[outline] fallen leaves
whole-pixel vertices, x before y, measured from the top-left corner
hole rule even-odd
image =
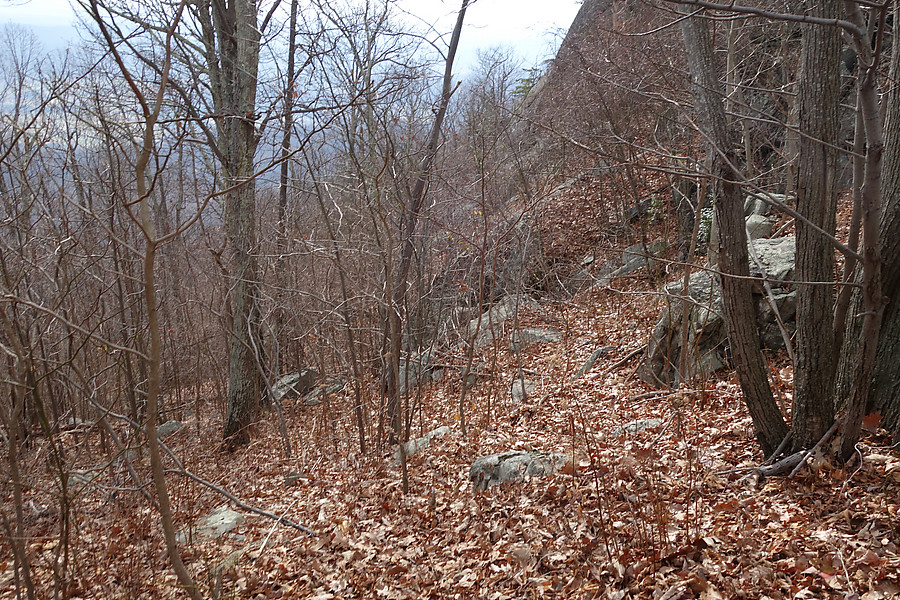
[[[320,535],[309,538],[260,518],[249,519],[221,542],[188,540],[182,556],[198,581],[212,589],[209,574],[219,571],[222,598],[351,598],[590,598],[667,600],[745,598],[852,598],[878,600],[900,596],[900,455],[871,436],[861,446],[862,464],[845,472],[828,467],[795,480],[768,479],[760,486],[741,478],[762,460],[736,383],[728,374],[677,394],[653,395],[631,375],[635,363],[605,372],[645,338],[658,309],[645,281],[621,281],[621,293],[590,292],[570,302],[522,312],[521,327],[549,325],[568,331],[559,345],[526,345],[520,356],[542,383],[524,404],[513,403],[507,393],[520,365],[503,342],[484,348],[478,360],[491,370],[468,391],[470,437],[443,436],[409,462],[411,494],[403,496],[392,449],[382,447],[365,457],[355,454],[355,423],[350,417],[353,398],[335,395],[329,407],[301,409],[288,424],[297,455],[289,461],[271,450],[280,447],[278,430],[270,421],[260,424],[253,445],[234,454],[216,453],[220,424],[210,410],[197,423],[198,439],[178,438],[171,443],[195,472],[235,491],[244,500],[313,527]],[[78,535],[73,539],[74,589],[84,598],[181,598],[168,569],[156,515],[136,496],[123,491],[112,501],[104,489],[93,483],[77,503]],[[564,452],[573,459],[557,475],[475,493],[468,481],[468,468],[478,456],[512,449]],[[422,389],[412,437],[456,422],[459,387],[452,377]],[[30,550],[42,589],[51,584],[58,523],[45,516],[32,525]],[[191,523],[222,501],[211,492],[173,479],[172,493],[179,524]],[[789,398],[792,368],[776,360],[771,374],[781,397]],[[598,346],[618,345],[578,381],[569,379]],[[10,595],[12,558],[0,554],[0,594]],[[620,436],[611,433],[636,420],[657,418],[662,425]],[[54,505],[36,486],[27,493],[36,506]],[[285,489],[284,473],[305,473]]]

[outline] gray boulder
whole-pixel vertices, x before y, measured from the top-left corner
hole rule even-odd
[[[535,382],[528,380],[516,379],[511,386],[511,395],[513,400],[517,402],[522,402],[535,391],[537,386]]]
[[[764,216],[769,214],[770,210],[770,205],[757,196],[749,195],[745,198],[744,209],[744,213],[745,217],[749,217],[753,215]]]
[[[725,366],[728,341],[724,322],[722,298],[718,282],[706,270],[691,274],[689,286],[688,340],[681,340],[683,300],[680,296],[682,284],[676,281],[666,287],[667,303],[648,341],[644,359],[638,370],[639,377],[648,384],[656,386],[670,386],[678,383],[678,369],[682,347],[686,344],[689,349],[688,375],[699,375],[711,373]],[[787,281],[793,279],[794,259],[794,237],[774,239],[762,239],[753,241],[753,248],[769,279]],[[762,289],[757,287],[754,297],[762,347],[770,349],[782,349],[784,342],[776,315]],[[776,308],[790,334],[793,330],[796,307],[795,292],[773,283],[772,287]],[[760,276],[760,267],[753,265],[750,273]]]
[[[754,296],[756,303],[757,317],[760,335],[760,341],[763,348],[772,349],[784,348],[784,339],[778,324],[778,315],[782,319],[790,335],[794,333],[796,325],[796,292],[775,287],[772,292],[778,312],[776,316],[768,298],[761,296]]]
[[[758,215],[765,216],[771,214],[773,210],[770,204],[762,198],[765,198],[785,204],[792,204],[793,198],[784,194],[768,193],[766,194],[750,195],[746,196],[744,206],[744,214],[746,218],[752,215]]]
[[[722,311],[721,291],[708,272],[701,271],[691,275],[688,291],[689,317],[688,346],[692,348],[691,374],[703,374],[713,372],[724,366],[723,355],[726,336]],[[681,296],[681,284],[677,282],[666,286],[667,303],[649,339],[644,360],[638,368],[638,376],[648,384],[656,386],[668,386],[676,382],[681,349],[684,344],[681,338],[681,327],[683,300]]]
[[[764,216],[754,214],[746,217],[746,225],[748,237],[751,241],[769,237],[772,233],[774,224],[772,220]]]
[[[191,527],[191,537],[210,540],[219,539],[245,521],[245,517],[239,513],[230,509],[226,506],[222,506],[197,522]],[[178,535],[178,543],[184,543],[187,536],[184,532]]]
[[[444,436],[453,433],[450,427],[446,426],[442,426],[429,432],[425,435],[419,438],[412,439],[404,444],[404,449],[407,457],[414,456],[422,452],[430,446],[436,438]],[[395,457],[395,464],[400,464],[399,448]]]
[[[345,382],[341,379],[334,379],[317,385],[303,396],[303,406],[315,406],[320,404],[325,400],[326,396],[339,392],[344,388]]]
[[[765,274],[769,279],[781,281],[792,281],[794,277],[795,251],[795,236],[790,236],[772,239],[758,239],[753,241],[753,248],[759,260],[765,269]],[[751,258],[750,270],[752,276],[762,276],[762,270]]]
[[[313,369],[303,369],[302,371],[290,373],[279,378],[272,387],[272,393],[275,401],[279,401],[283,399],[296,398],[302,397],[310,391],[315,385],[319,377],[319,373]]]
[[[542,477],[555,473],[567,463],[569,458],[566,454],[553,452],[539,452],[509,451],[479,458],[475,461],[470,469],[469,478],[476,490],[483,490],[491,486],[506,483],[520,483],[527,477]]]
[[[502,337],[504,323],[515,315],[516,311],[525,308],[535,309],[539,308],[538,303],[525,294],[507,295],[480,316],[480,323],[478,317],[471,320],[466,329],[467,340],[474,338],[474,343],[476,350],[491,343],[497,338]]]
[[[642,244],[636,244],[624,249],[620,256],[604,264],[598,271],[595,287],[605,287],[615,278],[631,274],[641,269],[653,266],[656,258],[662,255],[668,246],[664,240],[657,240],[645,246]]]
[[[652,418],[642,419],[631,422],[614,430],[611,434],[615,437],[622,437],[626,435],[635,435],[645,430],[655,428],[663,424],[662,419]]]
[[[527,344],[539,343],[543,344],[548,343],[558,343],[563,337],[562,333],[557,330],[548,328],[527,328],[518,331],[513,336],[513,340],[510,345],[510,351],[518,351]]]
[[[578,371],[570,379],[575,380],[586,374],[593,366],[599,358],[607,356],[617,348],[614,346],[605,346],[595,350]]]
[[[179,421],[175,420],[171,420],[162,424],[157,427],[157,437],[161,439],[165,438],[173,434],[178,431],[183,427],[183,423]]]
[[[102,475],[101,470],[91,469],[74,469],[68,473],[68,487],[74,487],[79,484],[86,486]]]

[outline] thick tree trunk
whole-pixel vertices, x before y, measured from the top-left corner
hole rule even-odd
[[[233,278],[231,292],[232,318],[229,357],[229,376],[227,410],[223,437],[232,445],[246,443],[249,439],[248,427],[256,417],[263,386],[256,362],[264,357],[256,357],[256,350],[262,350],[259,332],[259,315],[257,307],[258,268],[255,253],[256,240],[255,219],[255,189],[249,184],[229,194],[227,200],[228,221],[227,226],[228,239],[232,249],[232,274]]]
[[[840,29],[832,26],[806,25],[803,32],[798,98],[800,135],[797,180],[797,210],[813,224],[834,236],[837,200],[836,186],[840,74],[839,70],[841,45]],[[832,322],[833,294],[831,285],[801,285],[797,288],[797,322],[793,417],[792,429],[795,449],[808,448],[815,444],[829,428],[834,420],[833,393],[834,328],[823,325]],[[805,221],[796,220],[796,280],[803,282],[831,282],[834,278],[834,251],[831,243]],[[842,0],[824,0],[810,10],[813,16],[836,19],[843,13]]]
[[[870,394],[870,408],[881,413],[881,425],[894,433],[895,440],[900,441],[900,300],[895,289],[894,295],[887,294],[891,300],[884,313],[880,338],[876,356],[874,377]],[[893,259],[894,263],[900,262],[900,255],[895,254]],[[900,230],[896,230],[895,237],[900,237]]]
[[[260,35],[257,23],[257,6],[255,0],[232,0],[210,3],[201,8],[198,15],[202,25],[213,101],[216,112],[217,152],[223,169],[223,184],[229,191],[226,195],[226,233],[231,251],[231,299],[232,316],[229,357],[229,381],[224,436],[230,446],[246,443],[249,439],[248,427],[256,416],[263,387],[257,362],[263,360],[259,333],[258,290],[258,266],[255,254],[257,245],[254,169],[254,158],[258,141],[255,126],[256,98]]]
[[[765,361],[761,353],[750,279],[746,232],[743,214],[743,200],[740,187],[736,182],[739,178],[733,167],[736,156],[727,130],[721,83],[716,75],[718,71],[714,57],[707,24],[704,19],[695,16],[682,20],[682,29],[691,76],[695,108],[700,126],[710,143],[709,158],[712,179],[719,185],[715,201],[715,213],[719,228],[718,243],[718,265],[720,269],[726,328],[743,395],[754,423],[757,438],[766,456],[775,451],[789,432],[768,384]]]

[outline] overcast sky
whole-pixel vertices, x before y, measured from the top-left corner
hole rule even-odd
[[[571,23],[580,5],[579,0],[476,0],[467,11],[466,24],[460,43],[459,63],[463,70],[474,62],[477,51],[497,46],[508,46],[513,48],[526,67],[535,66],[543,59],[550,58],[559,42],[559,37]],[[75,17],[67,0],[0,0],[0,24],[13,22],[33,27],[44,44],[64,47],[68,29]],[[455,15],[461,3],[457,0],[400,0],[400,6],[422,20],[435,25],[437,31],[450,31],[455,21]]]

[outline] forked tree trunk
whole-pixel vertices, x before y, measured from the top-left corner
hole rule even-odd
[[[171,44],[187,2],[181,0],[171,24],[166,31],[164,60],[160,70],[160,82],[152,102],[146,97],[119,53],[95,2],[91,5],[92,17],[100,28],[107,45],[127,84],[141,107],[144,120],[142,138],[134,168],[140,228],[144,239],[142,282],[150,349],[146,359],[148,369],[147,386],[147,419],[144,432],[147,440],[153,481],[156,492],[166,551],[181,587],[194,600],[202,600],[201,595],[182,559],[177,544],[174,517],[165,477],[165,467],[162,460],[157,428],[161,380],[162,346],[156,293],[155,264],[156,253],[162,240],[156,233],[149,205],[149,197],[152,191],[148,186],[147,168],[153,155],[155,128],[164,103],[172,57]]]
[[[882,321],[886,302],[882,287],[881,233],[878,228],[881,211],[884,134],[877,91],[877,66],[881,47],[880,40],[874,46],[870,37],[875,28],[870,26],[868,35],[856,35],[853,40],[860,59],[860,74],[858,78],[858,105],[861,112],[866,136],[865,175],[861,193],[861,224],[863,236],[862,259],[862,310],[858,313],[861,320],[859,343],[855,355],[840,452],[840,458],[847,460],[854,454],[868,402],[874,373]],[[855,4],[846,3],[849,20],[856,24],[860,32],[867,31],[862,13]],[[880,30],[884,30],[885,14],[872,9],[869,19],[880,19]]]
[[[733,170],[736,158],[726,124],[722,87],[717,76],[718,70],[713,54],[707,22],[700,16],[692,16],[682,21],[682,30],[692,81],[692,91],[699,125],[709,144],[708,154],[711,178],[716,183],[715,214],[719,229],[717,252],[727,333],[743,395],[753,421],[757,438],[766,456],[773,453],[788,433],[788,428],[775,401],[768,383],[765,362],[761,352],[752,296],[752,283],[749,279],[749,264],[741,187],[736,183],[740,176]]]

